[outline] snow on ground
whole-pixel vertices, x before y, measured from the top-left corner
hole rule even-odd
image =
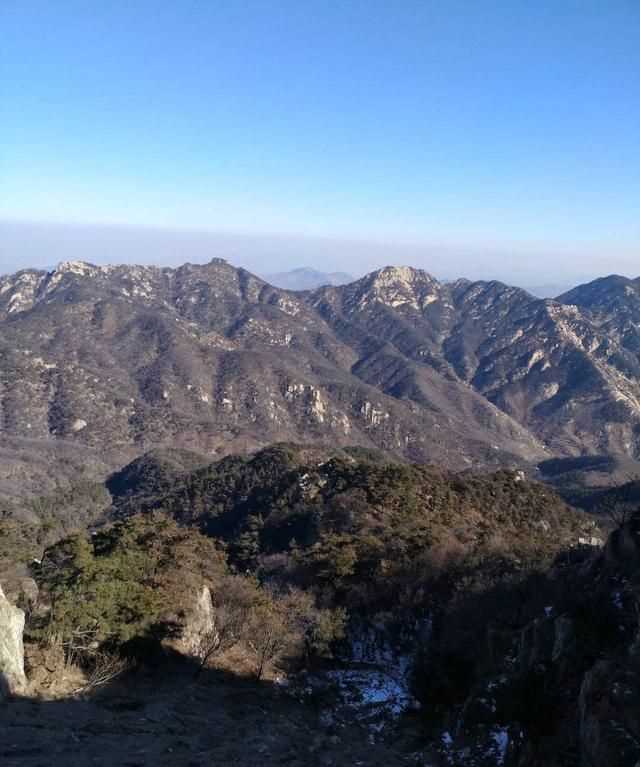
[[[495,755],[496,760],[496,764],[500,767],[504,764],[509,743],[509,736],[507,730],[500,728],[498,728],[492,732],[492,736],[494,743],[494,748],[491,752],[491,755]]]
[[[364,716],[368,716],[377,709],[381,709],[381,713],[389,714],[394,717],[398,716],[412,703],[412,697],[409,692],[405,678],[399,678],[380,669],[345,669],[326,672],[326,677],[337,685],[343,702],[346,706],[356,709],[363,709]]]

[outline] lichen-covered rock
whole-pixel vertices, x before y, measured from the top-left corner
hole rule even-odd
[[[24,612],[10,603],[0,587],[0,699],[24,690],[26,683],[24,668],[23,634],[25,619]]]

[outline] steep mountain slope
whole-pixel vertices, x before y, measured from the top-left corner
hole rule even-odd
[[[482,394],[533,432],[557,454],[578,454],[582,452],[624,453],[638,455],[639,381],[631,367],[638,362],[621,353],[620,337],[605,330],[592,321],[591,317],[574,306],[548,301],[529,301],[522,295],[513,295],[510,289],[504,289],[498,301],[486,295],[496,288],[471,286],[460,295],[464,324],[455,328],[452,336],[457,342],[456,351],[465,343],[464,367],[459,367],[460,373]]]
[[[354,324],[365,328],[403,353],[404,382],[412,381],[412,397],[418,400],[425,387],[415,383],[416,375],[407,371],[407,358],[444,376],[469,385],[486,402],[491,402],[543,442],[553,453],[563,455],[599,452],[638,456],[640,416],[640,363],[637,325],[640,311],[636,282],[626,280],[622,296],[616,277],[577,289],[560,302],[535,299],[525,291],[498,283],[459,281],[443,285],[428,275],[413,269],[387,268],[343,288],[326,288],[315,293],[312,300],[326,319],[342,334],[352,334]],[[585,309],[569,302],[577,293],[584,296]],[[370,354],[360,369],[371,371],[373,359]]]
[[[25,271],[0,279],[0,435],[45,443],[62,440],[113,456],[112,468],[155,445],[172,444],[218,455],[248,450],[281,440],[378,447],[398,457],[443,464],[452,468],[535,462],[556,456],[588,453],[640,455],[640,343],[637,326],[640,309],[637,282],[612,277],[572,291],[561,302],[535,299],[525,291],[495,282],[440,283],[422,270],[389,266],[352,283],[298,294],[280,290],[217,258],[209,264],[168,269],[130,266],[97,267],[81,262],[63,263],[53,272]]]
[[[640,351],[640,278],[633,280],[623,277],[612,275],[578,287],[566,293],[558,299],[564,303],[576,305],[583,311],[588,311],[592,322],[597,325],[603,335],[610,335],[615,343],[611,350],[615,357],[615,362],[626,375],[637,377],[640,373],[638,358]]]
[[[82,263],[61,264],[54,273],[26,271],[0,281],[0,428],[3,434],[41,440],[62,439],[102,449],[138,450],[166,442],[218,454],[254,448],[281,439],[381,447],[397,455],[460,466],[542,458],[544,451],[533,437],[448,372],[405,357],[401,348],[387,344],[384,332],[353,320],[349,329],[334,328],[316,308],[317,299],[279,291],[246,272],[217,259],[206,266],[186,265],[175,270],[146,267],[96,267]],[[422,399],[413,399],[361,371],[384,359],[385,353],[405,367],[423,391]]]

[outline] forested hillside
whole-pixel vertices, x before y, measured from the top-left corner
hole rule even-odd
[[[637,518],[630,516],[601,553],[605,537],[592,518],[567,506],[549,487],[512,470],[480,475],[391,462],[384,454],[359,448],[330,450],[281,444],[248,456],[229,456],[208,465],[186,451],[153,451],[111,475],[105,486],[60,499],[60,508],[82,508],[73,531],[63,526],[53,501],[33,508],[29,520],[15,507],[1,523],[5,573],[13,575],[11,595],[27,608],[26,647],[33,687],[62,692],[71,681],[86,691],[122,684],[139,664],[164,668],[170,648],[192,658],[194,678],[204,680],[213,669],[264,680],[288,679],[287,693],[331,716],[331,728],[370,727],[384,750],[395,738],[394,760],[412,745],[435,765],[567,764],[583,749],[597,765],[627,763],[604,761],[619,737],[593,702],[609,672],[630,684],[635,677]],[[623,719],[632,734],[636,725]]]

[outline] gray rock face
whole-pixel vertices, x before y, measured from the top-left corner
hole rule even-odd
[[[192,609],[188,614],[181,638],[181,643],[185,652],[190,655],[199,656],[204,640],[215,632],[215,619],[211,593],[209,587],[204,585],[198,596]]]
[[[0,699],[23,691],[26,685],[26,679],[24,669],[23,634],[25,619],[24,612],[10,603],[6,598],[0,586]]]

